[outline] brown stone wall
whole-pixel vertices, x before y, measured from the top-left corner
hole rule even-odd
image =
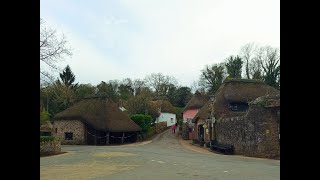
[[[49,141],[47,142],[40,142],[40,156],[45,155],[50,155],[59,154],[61,151],[61,145],[60,141]]]
[[[183,123],[182,128],[182,138],[185,140],[189,140],[189,127],[188,123]]]
[[[61,140],[61,144],[86,144],[85,131],[85,125],[79,120],[61,120],[57,121],[54,121],[53,125],[54,129],[54,136],[59,137]],[[72,132],[73,134],[73,140],[65,140],[65,132]]]
[[[164,122],[160,122],[156,124],[155,125],[155,129],[156,133],[159,133],[164,131],[168,129],[168,128],[172,128],[171,127],[167,127],[167,122],[166,121]]]
[[[246,116],[235,117],[219,119],[216,125],[217,135],[217,139],[219,143],[228,144],[234,145],[235,154],[237,154],[255,157],[271,158],[276,159],[280,158],[280,153],[279,130],[279,122],[277,114],[277,109],[273,108],[266,108],[259,106],[252,106],[249,110]]]

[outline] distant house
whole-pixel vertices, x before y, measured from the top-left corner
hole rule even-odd
[[[198,91],[196,91],[192,98],[190,100],[182,111],[183,118],[183,122],[186,123],[186,122],[191,123],[192,123],[192,120],[201,108],[208,100],[209,99],[208,96],[202,94]]]
[[[206,142],[206,143],[210,142],[210,140],[214,139],[213,134],[213,128],[212,123],[209,123],[208,120],[210,120],[211,117],[212,105],[211,101],[207,101],[205,104],[199,111],[195,116],[193,119],[194,127],[194,135],[193,139],[200,140],[198,141],[202,140]]]
[[[77,144],[100,145],[105,145],[119,143],[135,142],[141,129],[135,122],[131,120],[127,114],[121,111],[118,107],[111,99],[104,97],[100,97],[88,97],[75,104],[71,107],[55,115],[53,121],[54,135],[61,138],[61,144]]]
[[[192,132],[194,131],[194,126],[193,128],[194,122],[193,124],[193,119],[199,111],[205,104],[209,99],[210,98],[206,95],[202,94],[198,91],[196,91],[192,98],[190,100],[185,107],[182,112],[183,120],[184,123],[188,123],[189,125],[190,132],[189,137],[189,139],[194,139],[194,135],[195,136]]]
[[[176,115],[176,114],[171,113],[161,112],[158,118],[157,117],[155,123],[157,123],[166,122],[167,126],[168,127],[174,125],[176,122],[177,124]]]

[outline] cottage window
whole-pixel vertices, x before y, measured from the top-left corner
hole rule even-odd
[[[173,118],[171,118],[171,123],[173,123]]]
[[[51,132],[43,132],[42,131],[41,136],[51,136]]]
[[[248,110],[249,107],[247,103],[241,103],[243,102],[237,103],[234,102],[229,104],[229,109],[232,111],[244,112]]]
[[[233,111],[237,111],[238,109],[238,108],[237,104],[232,104],[234,105],[230,105],[231,110]]]
[[[71,132],[65,132],[65,140],[73,140],[73,133]]]

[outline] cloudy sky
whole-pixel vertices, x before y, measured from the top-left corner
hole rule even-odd
[[[280,0],[40,0],[40,15],[49,26],[64,34],[73,50],[73,56],[66,58],[64,62],[59,64],[62,68],[69,64],[76,77],[76,81],[82,83],[90,83],[97,86],[101,81],[120,80],[128,77],[132,79],[138,78],[142,79],[148,74],[160,72],[165,75],[174,76],[178,81],[179,85],[190,86],[193,81],[198,81],[201,69],[208,64],[220,63],[229,56],[238,54],[241,46],[250,42],[254,42],[260,45],[268,45],[279,48],[280,44]]]

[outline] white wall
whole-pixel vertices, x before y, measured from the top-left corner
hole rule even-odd
[[[155,123],[162,122],[167,122],[167,127],[174,125],[177,121],[176,118],[176,114],[168,113],[161,112],[159,117],[156,119]]]

